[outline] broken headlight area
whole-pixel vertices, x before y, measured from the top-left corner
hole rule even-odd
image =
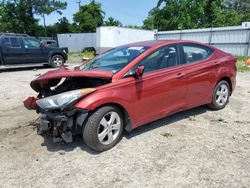
[[[80,99],[96,90],[95,88],[88,88],[86,89],[80,89],[66,92],[48,97],[43,98],[36,101],[37,104],[42,111],[56,110],[57,109],[63,110],[66,108],[70,107],[76,102]]]
[[[41,112],[40,118],[37,125],[37,130],[38,134],[48,133],[52,133],[55,141],[60,141],[62,140],[68,143],[72,141],[72,133],[78,133],[82,126],[84,121],[88,115],[87,111],[81,110],[73,109],[73,105],[81,99],[92,92],[97,90],[94,88],[87,88],[85,89],[74,90],[55,95],[37,100],[36,102],[39,108],[40,114]]]
[[[52,111],[54,112],[45,112],[47,113],[42,112],[38,121],[37,126],[37,132],[39,135],[50,134],[48,135],[53,135],[54,142],[64,141],[67,143],[69,143],[73,141],[73,135],[78,134],[81,132],[83,124],[88,115],[88,112],[84,110],[79,110],[76,109],[72,110],[60,112]]]

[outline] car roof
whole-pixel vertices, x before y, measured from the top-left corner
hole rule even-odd
[[[155,47],[165,45],[171,44],[184,43],[190,43],[203,45],[207,46],[206,44],[202,44],[202,43],[196,41],[182,40],[149,40],[151,41],[146,41],[131,43],[125,46],[134,47],[139,47],[137,46],[144,47]]]

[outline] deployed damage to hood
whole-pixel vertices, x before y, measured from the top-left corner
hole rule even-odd
[[[30,97],[25,100],[24,104],[27,109],[37,109],[38,105],[37,107],[36,101],[39,99],[48,97],[75,90],[84,89],[83,93],[87,94],[86,90],[87,91],[94,91],[93,88],[110,83],[113,75],[111,72],[107,72],[94,70],[88,71],[82,71],[78,69],[71,70],[67,68],[63,67],[57,70],[49,71],[44,74],[33,80],[30,84],[31,88],[38,92],[38,97]]]
[[[94,70],[84,71],[78,70],[80,69],[71,70],[67,68],[61,68],[57,70],[50,71],[40,76],[32,81],[30,85],[38,94],[36,97],[30,97],[25,100],[24,104],[27,109],[33,109],[40,113],[40,117],[37,123],[37,130],[38,134],[42,134],[46,132],[52,133],[54,137],[54,141],[59,141],[63,140],[66,142],[72,142],[72,134],[79,132],[84,122],[88,115],[88,111],[85,109],[74,109],[74,104],[86,96],[99,89],[97,87],[110,83],[113,75],[111,72],[107,72]]]
[[[96,71],[94,70],[89,71],[71,70],[67,68],[63,67],[57,70],[50,71],[40,76],[31,82],[31,87],[36,91],[42,94],[43,97],[49,96],[76,89],[79,89],[93,87],[97,87],[111,82],[111,79],[113,75],[111,72]]]

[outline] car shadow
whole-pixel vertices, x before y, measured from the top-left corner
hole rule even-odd
[[[56,69],[58,68],[53,68],[47,65],[32,65],[23,67],[14,66],[10,68],[2,68],[0,65],[0,73],[5,72],[10,72],[25,71],[32,70],[36,71],[37,70],[41,70],[45,69],[50,70]],[[64,67],[68,67],[68,65],[64,65]]]
[[[5,72],[13,72],[20,71],[35,70],[50,69],[50,67],[41,65],[37,66],[33,66],[21,67],[16,66],[18,67],[4,68],[0,68],[0,73]]]
[[[132,137],[138,136],[152,130],[159,128],[163,126],[167,126],[175,122],[188,118],[188,117],[197,115],[210,111],[208,107],[204,106],[200,106],[192,109],[177,113],[160,119],[144,125],[129,132],[124,131],[123,137],[127,139],[134,138]],[[48,136],[44,136],[44,141],[41,145],[47,147],[47,150],[51,152],[59,152],[60,154],[64,154],[68,152],[70,152],[78,148],[89,153],[89,154],[96,155],[100,153],[92,150],[86,146],[81,135],[76,135],[78,136],[74,136],[74,141],[71,143],[66,143],[62,142],[54,143],[52,137]]]
[[[47,147],[47,150],[50,152],[58,152],[61,154],[62,154],[73,151],[74,150],[77,148],[81,148],[80,149],[89,153],[93,155],[96,155],[100,153],[95,151],[87,147],[87,146],[84,142],[82,135],[75,135],[73,138],[73,142],[71,143],[66,143],[63,141],[55,143],[53,142],[53,138],[50,136],[44,136],[44,142],[40,145]]]
[[[128,139],[139,135],[152,130],[159,128],[163,126],[167,126],[171,124],[179,121],[183,119],[189,118],[190,116],[194,116],[205,113],[206,112],[211,110],[205,105],[203,106],[197,107],[192,109],[180,112],[177,113],[160,119],[144,125],[139,127],[135,129],[130,132],[124,132],[124,136]]]

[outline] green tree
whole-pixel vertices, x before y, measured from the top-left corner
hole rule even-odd
[[[1,26],[0,30],[3,32],[13,32],[26,33],[32,35],[37,35],[37,33],[41,33],[42,32],[38,30],[42,28],[38,26],[38,20],[34,18],[34,15],[46,15],[50,14],[55,11],[61,14],[61,10],[66,8],[67,4],[59,1],[53,0],[5,0],[0,3],[0,26]]]
[[[11,1],[8,1],[0,3],[0,31],[3,32],[10,32],[25,33],[29,34],[34,35],[36,34],[36,30],[38,26],[38,20],[34,18],[33,13],[32,7],[27,7],[26,1],[20,1],[17,3],[15,3]]]
[[[250,0],[225,0],[224,5],[225,9],[226,9],[232,12],[237,12],[237,13],[240,17],[241,21],[240,19],[241,22],[248,21],[250,21]]]
[[[67,3],[66,2],[62,2],[58,0],[26,0],[29,1],[33,4],[32,5],[28,4],[33,8],[35,14],[39,15],[43,18],[44,26],[45,28],[46,26],[45,15],[49,15],[53,12],[56,12],[61,15],[63,13],[60,11],[66,9],[67,5]]]
[[[112,17],[110,17],[104,22],[104,26],[120,26],[121,27],[122,26],[121,22],[117,20]]]
[[[79,11],[73,15],[73,19],[75,23],[79,28],[79,31],[82,32],[94,32],[96,31],[96,27],[102,26],[103,24],[104,15],[105,15],[104,11],[102,11],[101,6],[101,4],[94,1],[90,2],[92,3],[86,4],[88,5],[81,6]]]
[[[156,18],[156,13],[159,12],[158,8],[154,8],[149,12],[149,16],[143,21],[143,28],[145,29],[152,30],[158,28],[156,23],[159,18]]]
[[[150,11],[148,18],[144,20],[144,28],[149,29],[168,30],[185,29],[189,29],[205,27],[219,27],[224,26],[237,25],[241,23],[241,21],[246,20],[247,15],[247,11],[240,13],[240,11],[232,7],[236,5],[234,3],[228,4],[227,0],[165,0],[159,0],[157,6]],[[246,7],[250,4],[244,2],[243,5],[241,0],[241,7]],[[245,10],[249,10],[249,8],[240,8]],[[250,0],[248,0],[242,0],[246,2]],[[228,0],[229,2],[234,1],[232,0]],[[240,0],[233,0],[238,1]]]
[[[64,17],[60,19],[59,20],[55,25],[57,30],[57,33],[69,33],[70,31],[71,25],[67,19],[68,18]]]

